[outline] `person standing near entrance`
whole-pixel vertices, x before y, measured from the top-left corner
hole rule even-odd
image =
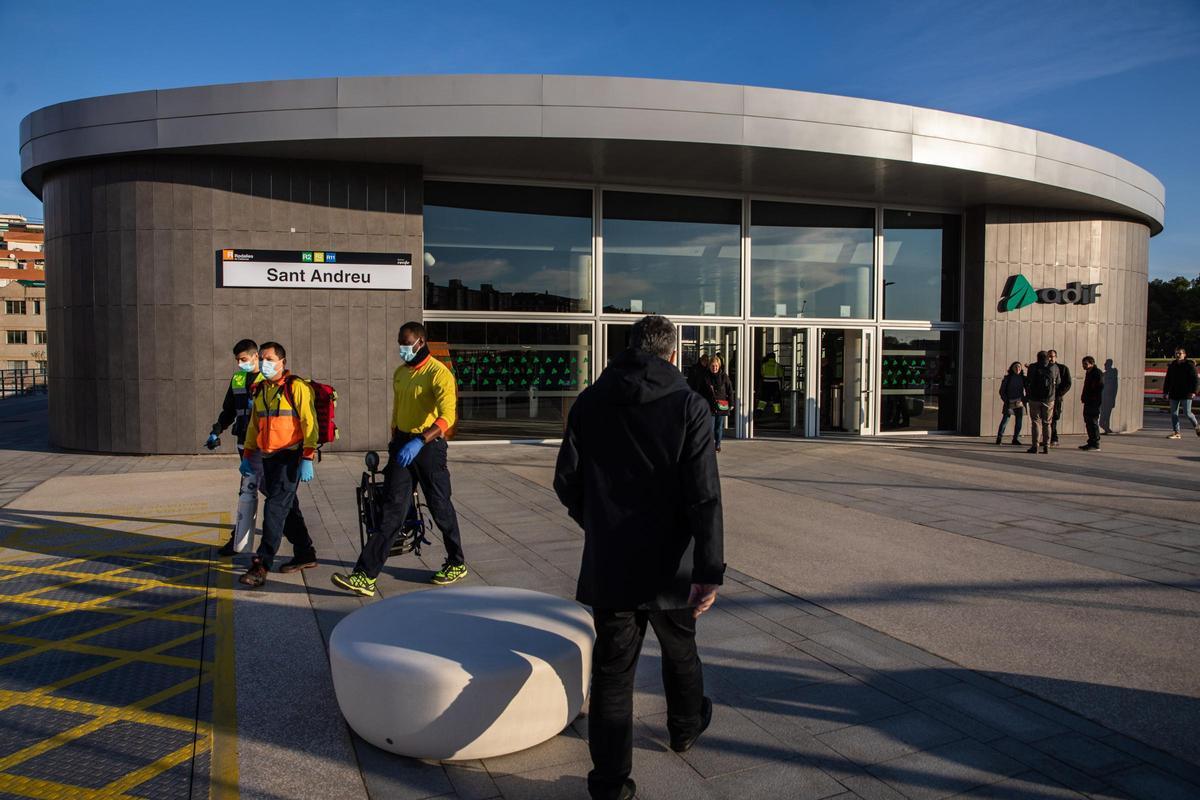
[[[1011,445],[1020,445],[1019,439],[1024,419],[1026,398],[1025,373],[1024,366],[1018,360],[1011,364],[1007,373],[1000,383],[999,394],[1003,405],[1002,416],[996,436],[995,445],[1002,444],[1006,427],[1010,417],[1015,417],[1014,427]]]
[[[708,402],[713,419],[713,430],[716,452],[720,452],[726,419],[732,412],[734,405],[734,392],[732,383],[720,355],[714,355],[709,359],[707,371],[701,375],[700,392]]]
[[[217,421],[213,425],[204,446],[213,451],[219,444],[219,435],[231,425],[240,459],[243,455],[243,447],[248,423],[252,408],[254,390],[263,379],[259,369],[259,347],[252,339],[242,339],[233,346],[233,353],[237,368],[230,380]],[[252,463],[255,468],[253,476],[241,476],[235,525],[228,540],[218,551],[219,556],[230,557],[236,553],[235,542],[253,534],[257,512],[258,494],[263,488],[261,457],[256,450]]]
[[[442,534],[446,555],[444,564],[430,579],[435,585],[448,585],[468,575],[455,508],[451,501],[451,485],[448,467],[446,434],[456,421],[457,392],[454,377],[449,368],[430,355],[425,326],[410,320],[399,329],[398,341],[402,363],[393,374],[393,411],[388,461],[384,473],[384,503],[379,531],[372,532],[351,573],[334,573],[331,578],[334,585],[362,596],[374,597],[376,580],[405,521],[412,501],[414,482],[419,484],[434,521]]]
[[[1047,352],[1048,362],[1059,370],[1059,382],[1056,391],[1055,401],[1051,419],[1051,446],[1058,446],[1059,442],[1058,427],[1065,405],[1063,399],[1066,393],[1071,389],[1072,381],[1070,370],[1066,364],[1059,363],[1057,351],[1050,348]]]
[[[1083,416],[1088,438],[1087,442],[1078,448],[1085,451],[1100,450],[1100,426],[1099,422],[1104,386],[1104,377],[1102,372],[1096,365],[1095,359],[1091,356],[1087,356],[1082,359],[1082,365],[1084,372],[1084,382],[1081,391],[1081,401],[1083,405]]]
[[[240,471],[243,476],[254,476],[256,456],[261,458],[265,496],[262,538],[250,568],[239,580],[243,585],[260,588],[265,582],[282,539],[286,537],[293,546],[293,558],[279,569],[281,573],[289,573],[314,567],[317,563],[315,549],[299,506],[297,494],[300,483],[307,483],[314,478],[313,462],[318,444],[318,429],[313,389],[305,381],[294,377],[288,369],[285,348],[276,341],[262,344],[260,351],[260,367],[264,380],[255,393],[247,428]]]
[[[632,767],[634,674],[648,624],[661,644],[670,746],[677,752],[687,751],[710,723],[713,703],[704,696],[702,668],[695,644],[696,620],[713,605],[724,574],[722,502],[709,406],[674,367],[676,328],[666,317],[648,316],[634,324],[629,348],[615,358],[592,386],[582,392],[571,409],[556,465],[554,488],[569,514],[584,530],[584,547],[576,598],[592,608],[596,635],[592,664],[588,738],[593,767],[588,776],[588,791],[595,800],[628,800],[635,795]]]
[[[1180,414],[1186,417],[1198,436],[1200,436],[1200,426],[1192,412],[1193,399],[1200,388],[1195,362],[1188,358],[1183,347],[1177,347],[1175,351],[1175,360],[1168,365],[1164,379],[1163,394],[1170,404],[1172,431],[1168,438],[1180,440]]]
[[[784,374],[783,366],[776,360],[775,352],[768,352],[760,368],[762,394],[756,405],[757,411],[764,411],[770,403],[772,413],[776,415],[781,414],[782,385]]]
[[[1033,440],[1027,452],[1036,454],[1040,450],[1043,454],[1048,453],[1050,441],[1050,429],[1058,383],[1058,365],[1050,364],[1046,351],[1038,351],[1037,361],[1027,366],[1026,393],[1028,409],[1031,421]]]

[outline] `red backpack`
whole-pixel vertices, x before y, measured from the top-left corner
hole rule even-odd
[[[309,379],[304,379],[294,375],[289,375],[284,385],[285,396],[289,404],[294,408],[295,404],[290,387],[293,381],[302,380],[313,390],[318,433],[318,461],[320,458],[320,447],[338,439],[339,431],[335,421],[335,414],[337,399],[337,392],[334,387]]]

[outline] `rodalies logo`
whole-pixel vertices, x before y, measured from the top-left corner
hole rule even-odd
[[[1066,289],[1046,288],[1035,290],[1027,279],[1021,273],[1009,277],[998,305],[999,311],[1004,312],[1017,310],[1036,303],[1051,304],[1068,304],[1085,305],[1094,303],[1101,295],[1097,289],[1103,283],[1086,284],[1076,281],[1068,283]]]

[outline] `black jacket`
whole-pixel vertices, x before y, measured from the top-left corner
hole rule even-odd
[[[1198,378],[1195,363],[1189,358],[1182,361],[1174,360],[1167,366],[1163,387],[1163,394],[1170,399],[1177,400],[1187,399],[1197,393]]]
[[[1061,399],[1072,387],[1072,377],[1069,368],[1066,364],[1060,362],[1054,365],[1058,367],[1059,377],[1059,382],[1056,391],[1056,399]]]
[[[708,404],[710,413],[714,414],[727,415],[729,411],[719,411],[717,404],[718,399],[728,401],[731,409],[734,402],[734,392],[731,380],[727,372],[722,370],[715,374],[709,370],[699,376],[693,389],[703,396]]]
[[[691,583],[721,584],[724,572],[722,506],[710,411],[704,399],[690,389],[679,371],[665,360],[628,349],[613,360],[593,386],[584,390],[572,406],[557,461],[554,488],[572,518],[584,528],[585,542],[576,599],[595,608],[623,610],[686,608]]]
[[[1102,402],[1104,382],[1104,374],[1098,367],[1092,366],[1085,371],[1083,387],[1081,391],[1081,401],[1085,407],[1092,407],[1099,408]]]
[[[1061,364],[1052,364],[1048,362],[1034,362],[1027,365],[1026,370],[1025,387],[1027,400],[1033,402],[1052,402],[1058,395],[1058,388],[1061,378]],[[1049,373],[1050,390],[1048,394],[1043,391],[1043,380],[1042,376],[1044,372]]]

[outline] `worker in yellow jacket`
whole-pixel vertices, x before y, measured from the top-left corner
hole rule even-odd
[[[456,512],[451,501],[451,488],[445,435],[456,421],[457,392],[454,377],[449,368],[430,355],[424,325],[410,321],[401,327],[398,337],[402,364],[393,375],[394,400],[388,463],[384,475],[384,506],[379,530],[372,532],[351,574],[334,573],[332,580],[336,586],[366,597],[374,596],[376,579],[406,518],[412,498],[414,481],[418,482],[435,523],[442,533],[446,554],[445,564],[431,578],[432,584],[445,585],[463,579],[467,573]]]
[[[295,379],[287,369],[286,352],[281,344],[269,341],[260,347],[260,369],[264,380],[257,387],[245,437],[243,460],[239,468],[243,475],[253,474],[255,454],[261,454],[265,496],[261,542],[248,571],[239,579],[241,583],[253,587],[263,586],[283,537],[287,537],[293,548],[293,558],[280,567],[280,572],[288,573],[317,566],[316,553],[299,506],[297,492],[299,483],[311,481],[314,475],[313,461],[318,443],[318,431],[313,390],[304,380]]]

